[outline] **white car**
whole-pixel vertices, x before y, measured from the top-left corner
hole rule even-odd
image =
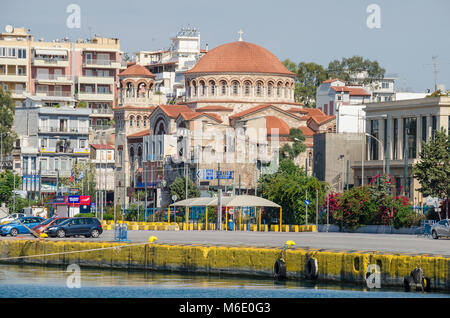
[[[0,220],[0,224],[10,223],[11,222],[25,216],[25,214],[21,213],[14,213]]]
[[[437,239],[440,237],[450,237],[450,219],[444,219],[434,224],[431,229],[431,234],[433,239]]]

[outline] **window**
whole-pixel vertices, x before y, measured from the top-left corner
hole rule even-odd
[[[432,138],[434,139],[436,128],[437,130],[437,116],[432,116]]]
[[[398,159],[398,154],[397,150],[398,146],[397,147],[398,141],[398,120],[399,119],[395,118],[393,120],[393,157],[391,158],[396,159]]]
[[[212,96],[214,96],[216,92],[215,92],[216,90],[215,83],[214,81],[210,81],[211,93]]]
[[[257,82],[257,87],[256,94],[257,96],[261,96],[262,94],[262,82],[258,81],[260,82]]]
[[[388,89],[389,87],[389,82],[382,82],[382,88],[384,89]]]
[[[221,91],[222,95],[226,95],[226,83],[227,82],[223,81],[221,83],[221,89],[222,87]]]
[[[277,96],[280,97],[281,97],[281,90],[282,84],[280,83],[278,83],[277,88]]]
[[[200,82],[201,88],[201,94],[202,96],[206,95],[206,89],[205,82],[203,81]]]
[[[132,128],[133,126],[134,116],[131,116],[129,120],[129,124],[130,126],[128,127]]]
[[[136,127],[139,128],[140,126],[141,117],[139,115],[136,120]]]
[[[245,91],[244,92],[246,96],[249,96],[250,94],[250,87],[251,85],[249,81],[246,81],[244,84],[245,88],[244,89]]]
[[[233,84],[233,95],[238,95],[238,91],[239,83],[236,81],[234,81]]]
[[[272,96],[273,84],[274,83],[269,83],[268,86],[268,92],[267,90],[268,96]]]
[[[378,145],[376,139],[368,137],[370,138],[369,146],[370,144],[370,160],[379,160],[378,151]],[[370,134],[376,138],[378,139],[379,137],[379,124],[378,120],[371,120],[370,123]]]
[[[422,143],[426,143],[427,139],[427,118],[426,116],[422,116],[421,118],[422,132]]]
[[[408,144],[408,159],[411,159],[416,158],[416,151],[417,129],[417,120],[414,116],[410,118],[404,118],[403,121],[403,131],[404,141],[403,145],[404,145],[403,149],[405,152],[405,147],[407,141]]]
[[[86,141],[85,139],[81,139],[80,138],[79,143],[80,148],[86,148]]]

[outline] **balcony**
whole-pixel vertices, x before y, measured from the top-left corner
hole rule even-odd
[[[38,129],[39,133],[58,133],[77,134],[88,134],[89,132],[89,128],[84,128],[62,127],[64,128],[58,127],[52,127],[40,126]]]
[[[103,93],[97,92],[99,93],[91,92],[78,92],[76,95],[76,99],[88,101],[113,101],[114,99],[114,94],[111,92]]]
[[[65,170],[52,170],[42,169],[40,175],[43,177],[52,177],[56,178],[58,175],[59,172],[59,178],[64,177],[70,177],[72,172],[70,171],[72,170],[63,169]]]
[[[24,74],[12,74],[0,73],[0,82],[28,82],[28,76]]]
[[[36,96],[47,97],[72,97],[72,93],[69,91],[37,91],[36,94]]]
[[[40,57],[40,58],[37,57],[32,59],[32,65],[35,66],[55,67],[68,67],[69,65],[69,61],[66,57],[66,59],[58,59],[47,57],[49,58],[44,57]]]
[[[87,67],[104,68],[114,68],[118,69],[122,67],[122,61],[111,60],[99,59],[85,59],[83,62],[83,67]]]
[[[110,85],[114,85],[115,79],[113,76],[99,76],[87,75],[83,75],[85,76],[81,76],[77,77],[77,81],[78,83],[89,84],[99,84]]]
[[[22,89],[23,90],[19,90],[15,89],[17,90],[9,90],[10,94],[11,92],[11,97],[14,98],[25,98],[24,94],[26,93],[26,90]]]
[[[95,131],[101,130],[105,130],[114,128],[113,126],[107,125],[92,125],[90,128]]]
[[[37,83],[53,83],[64,84],[69,85],[73,83],[72,76],[68,75],[47,74],[38,74],[35,79]]]
[[[0,57],[0,64],[13,65],[19,65],[24,66],[28,65],[28,59],[26,58],[7,57],[6,57]]]

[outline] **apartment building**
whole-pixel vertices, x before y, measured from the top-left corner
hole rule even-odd
[[[146,67],[155,75],[155,92],[163,94],[167,99],[167,101],[175,101],[183,98],[186,92],[183,72],[187,71],[193,67],[202,56],[206,54],[208,50],[206,44],[206,49],[201,49],[200,32],[196,29],[192,27],[187,27],[181,29],[171,40],[172,42],[168,50],[144,51],[135,52],[136,58],[136,63]],[[161,104],[167,103],[164,99]]]
[[[94,38],[85,40],[79,39],[73,43],[66,38],[46,42],[42,39],[35,40],[24,28],[15,28],[8,25],[3,33],[0,33],[0,85],[11,93],[16,105],[20,105],[28,95],[38,96],[50,106],[56,105],[58,101],[64,101],[69,98],[73,98],[82,105],[92,110],[90,118],[90,125],[94,130],[109,128],[113,117],[112,109],[115,105],[118,92],[118,73],[127,66],[122,62],[122,53],[119,39],[113,38],[104,38],[96,36]]]
[[[70,177],[74,164],[88,161],[90,150],[88,141],[89,133],[89,117],[92,111],[88,109],[78,109],[70,106],[48,107],[45,100],[38,96],[28,96],[24,103],[16,108],[14,124],[14,129],[18,136],[16,147],[20,147],[20,156],[15,159],[14,167],[17,173],[31,180],[39,178],[39,182],[31,187],[28,182],[24,184],[24,190],[31,191],[33,197],[37,196],[38,192],[56,193],[56,186],[60,177]],[[63,100],[58,103],[64,104]]]

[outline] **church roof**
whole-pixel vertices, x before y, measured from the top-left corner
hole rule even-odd
[[[283,136],[281,135],[289,136],[290,132],[290,129],[286,122],[279,118],[274,116],[266,116],[266,123],[267,135],[272,135],[272,129],[278,129],[278,135]]]
[[[204,55],[194,67],[184,74],[199,73],[230,73],[234,72],[239,73],[262,73],[279,74],[291,76],[295,76],[295,74],[289,71],[280,61],[277,57],[266,49],[258,45],[251,43],[242,41],[238,41],[221,45],[209,51],[208,54]]]
[[[136,64],[131,66],[130,66],[121,72],[120,71],[119,76],[135,76],[150,77],[154,77],[156,76],[152,73],[145,67],[141,65]]]
[[[185,105],[161,105],[157,107],[160,108],[168,117],[173,118],[177,118],[180,113],[184,113],[188,112],[191,113],[195,113],[192,109]]]

